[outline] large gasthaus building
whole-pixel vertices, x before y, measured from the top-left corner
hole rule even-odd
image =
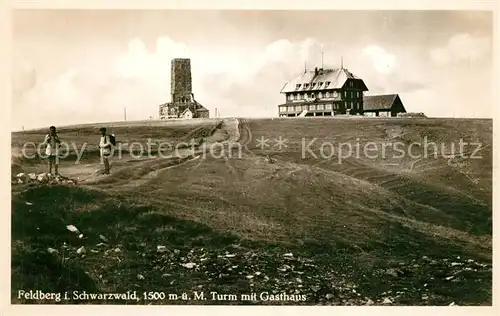
[[[398,113],[406,112],[400,98],[396,95],[392,98],[388,98],[380,96],[364,96],[364,93],[369,90],[363,80],[341,66],[339,69],[330,69],[316,68],[313,70],[306,70],[299,76],[285,84],[281,91],[285,96],[285,103],[278,105],[279,117],[316,116],[332,116],[340,114],[361,114],[377,116],[397,116]],[[368,107],[365,109],[365,102]]]

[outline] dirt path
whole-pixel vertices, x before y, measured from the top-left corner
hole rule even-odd
[[[114,183],[114,187],[120,190],[133,190],[138,187],[146,184],[151,180],[159,176],[161,173],[170,169],[180,167],[198,169],[210,156],[210,154],[216,155],[220,154],[218,147],[222,144],[224,146],[230,146],[239,139],[239,122],[235,119],[224,119],[221,128],[217,129],[213,134],[205,139],[203,143],[194,150],[191,148],[182,149],[169,156],[160,158],[146,159],[143,161],[130,161],[119,166],[119,168],[110,175],[91,175],[83,180],[82,184],[90,186]],[[154,169],[149,172],[147,172],[137,178],[127,178],[123,179],[122,173],[126,173],[131,168],[138,170],[143,169]],[[234,170],[234,168],[227,157],[223,157],[229,169]],[[198,163],[191,163],[196,161]]]

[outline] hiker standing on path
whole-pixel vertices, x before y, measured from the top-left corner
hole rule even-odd
[[[55,175],[59,175],[58,169],[59,161],[58,155],[59,145],[61,142],[57,133],[55,125],[49,128],[49,134],[45,135],[44,144],[47,144],[45,153],[48,157],[48,173],[52,175],[52,167],[54,164],[55,171]]]
[[[104,127],[100,128],[100,134],[101,134],[99,146],[100,150],[101,161],[104,165],[105,167],[104,174],[110,174],[110,167],[108,158],[111,154],[111,150],[112,144],[110,141],[110,137],[106,133],[106,129],[107,128]]]

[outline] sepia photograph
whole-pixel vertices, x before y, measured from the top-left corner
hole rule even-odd
[[[477,10],[129,10],[16,9],[12,11],[11,123],[10,304],[106,305],[374,306],[493,306],[493,219],[494,12]]]

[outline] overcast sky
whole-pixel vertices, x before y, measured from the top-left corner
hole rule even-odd
[[[125,106],[130,120],[158,117],[158,105],[170,101],[170,62],[173,57],[191,57],[194,95],[196,99],[213,113],[215,108],[224,116],[247,116],[252,117],[277,116],[277,105],[284,102],[284,97],[279,93],[285,82],[300,74],[306,61],[309,69],[321,65],[321,52],[324,52],[324,68],[340,66],[340,56],[344,57],[344,67],[363,79],[369,90],[368,94],[399,93],[408,112],[424,112],[429,116],[492,117],[492,16],[489,12],[471,11],[154,11],[80,10],[58,11],[45,10],[41,11],[15,11],[13,17],[13,129],[92,122],[122,120]]]

